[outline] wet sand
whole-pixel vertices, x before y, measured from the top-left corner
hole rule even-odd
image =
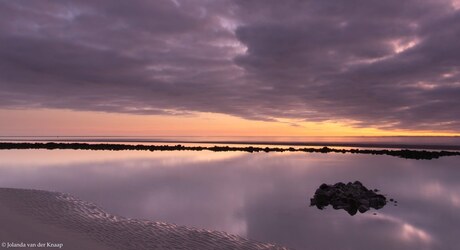
[[[35,190],[0,188],[0,213],[1,217],[0,232],[0,240],[2,244],[45,244],[46,247],[15,247],[14,249],[96,249],[134,249],[138,250],[147,249],[278,249],[288,249],[273,244],[256,242],[237,236],[222,232],[191,228],[172,224],[143,220],[131,219],[109,214],[94,204],[80,200],[67,194]]]

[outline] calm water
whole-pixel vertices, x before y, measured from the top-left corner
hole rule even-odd
[[[387,156],[340,154],[273,153],[203,152],[127,152],[54,150],[2,150],[0,154],[0,187],[31,188],[65,192],[98,204],[106,210],[119,215],[225,231],[261,241],[273,242],[297,249],[458,249],[460,240],[460,157],[449,157],[428,161],[408,160]],[[350,216],[343,210],[328,209],[321,211],[309,206],[309,199],[321,183],[347,182],[358,180],[368,187],[380,189],[382,193],[398,200],[399,206],[387,205],[373,216],[372,212]]]
[[[159,136],[155,137],[149,136],[114,136],[110,137],[104,136],[45,136],[38,137],[30,136],[4,136],[0,135],[0,141],[61,141],[108,142],[138,143],[161,142],[211,142],[214,144],[218,142],[228,143],[229,142],[240,142],[254,144],[260,143],[293,144],[302,144],[309,145],[313,143],[339,144],[343,143],[380,145],[378,144],[391,145],[402,145],[407,144],[411,145],[444,146],[460,146],[460,136],[338,136],[334,137],[328,136],[238,136],[229,136],[225,137],[219,136]]]

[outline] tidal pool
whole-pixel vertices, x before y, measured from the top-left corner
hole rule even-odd
[[[196,227],[224,231],[260,241],[276,243],[297,249],[457,249],[460,244],[460,177],[460,157],[456,156],[430,160],[412,160],[386,156],[361,155],[355,154],[287,153],[202,152],[174,151],[170,152],[47,150],[0,150],[0,187],[39,189],[68,193],[97,204],[109,212],[127,217],[167,222]],[[397,206],[390,204],[381,209],[350,217],[346,211],[327,208],[321,211],[309,205],[317,187],[324,183],[348,182],[358,180],[368,187],[379,189],[381,193],[398,200]]]

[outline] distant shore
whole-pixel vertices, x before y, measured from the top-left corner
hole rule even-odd
[[[401,149],[397,150],[381,149],[338,149],[325,146],[321,148],[303,147],[282,147],[284,148],[276,147],[240,146],[196,146],[170,145],[145,145],[141,144],[137,145],[105,143],[72,143],[44,142],[0,142],[0,150],[23,149],[47,149],[51,150],[58,149],[89,150],[109,150],[113,151],[130,150],[157,151],[204,151],[204,150],[216,152],[235,151],[254,153],[255,152],[294,152],[317,153],[348,153],[357,154],[388,155],[407,159],[428,160],[435,159],[446,156],[460,156],[460,151],[437,151],[417,150]]]
[[[267,243],[252,241],[239,236],[229,234],[222,232],[191,228],[165,223],[131,219],[109,214],[95,205],[78,199],[66,194],[46,191],[5,188],[0,188],[0,212],[2,219],[0,226],[0,232],[2,248],[36,248],[76,250],[85,249],[99,250],[120,249],[126,250],[185,249],[200,249],[204,250],[219,249],[251,249],[260,250],[265,249],[288,250],[286,248]],[[27,244],[37,244],[35,247]]]
[[[45,142],[68,143],[131,143],[166,143],[171,144],[175,143],[188,144],[205,144],[228,145],[252,145],[275,146],[292,146],[315,147],[332,147],[367,148],[392,149],[402,149],[443,150],[460,150],[460,140],[441,143],[435,140],[434,143],[406,141],[393,142],[385,141],[342,141],[326,140],[322,139],[319,141],[307,140],[303,141],[285,140],[260,140],[247,138],[246,140],[241,139],[235,140],[226,139],[222,140],[197,138],[191,139],[169,138],[165,139],[155,138],[134,138],[121,136],[119,137],[75,137],[69,136],[57,137],[31,137],[27,136],[21,137],[16,136],[8,137],[0,137],[0,142]],[[449,137],[453,139],[458,137]]]

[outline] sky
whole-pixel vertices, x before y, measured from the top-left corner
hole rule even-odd
[[[240,136],[382,135],[460,135],[460,0],[455,0],[348,0],[298,0],[157,0],[110,1],[106,0],[50,1],[0,0],[0,135],[161,135]]]

